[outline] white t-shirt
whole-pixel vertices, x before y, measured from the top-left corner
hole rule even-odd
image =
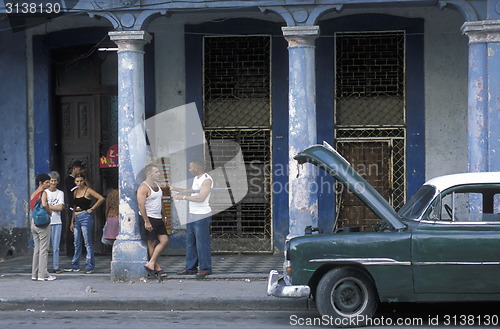
[[[203,202],[195,202],[189,201],[189,212],[192,214],[207,214],[211,212],[211,208],[209,205],[209,201],[211,193],[209,193]],[[211,188],[213,188],[213,180],[211,176],[205,173],[199,177],[195,176],[193,180],[192,190],[199,191],[201,187],[204,181],[208,179],[211,181]],[[191,193],[191,196],[195,196],[199,195],[199,192]]]
[[[64,192],[58,189],[57,190],[52,192],[48,189],[44,190],[47,194],[47,201],[48,205],[53,206],[64,204]],[[62,224],[61,217],[61,212],[59,211],[52,211],[51,221],[51,225],[54,224]]]

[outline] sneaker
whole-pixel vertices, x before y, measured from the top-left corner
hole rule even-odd
[[[32,281],[36,281],[39,279],[36,277],[32,277],[31,279]]]
[[[63,270],[65,271],[63,272],[79,272],[80,270],[81,269],[68,268]]]
[[[92,269],[86,269],[85,273],[87,274],[91,274],[95,271]]]
[[[41,281],[52,281],[56,280],[56,277],[51,275],[49,277],[43,278],[39,278],[36,280]]]
[[[55,269],[52,271],[56,274],[60,274],[63,272],[59,269]]]

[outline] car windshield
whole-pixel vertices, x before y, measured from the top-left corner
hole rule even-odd
[[[398,214],[403,218],[408,219],[412,219],[420,217],[428,205],[432,200],[435,193],[435,187],[427,185],[424,185],[417,191],[409,201],[399,210]]]

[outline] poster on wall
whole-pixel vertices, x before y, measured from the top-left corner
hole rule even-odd
[[[118,157],[118,145],[116,144],[110,147],[107,152],[107,155],[100,158],[100,162],[99,164],[100,168],[113,168],[118,167],[118,162],[119,164]]]

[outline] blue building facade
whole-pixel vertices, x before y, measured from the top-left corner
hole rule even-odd
[[[203,132],[200,144],[229,138],[241,146],[247,172],[248,193],[236,207],[221,210],[212,225],[214,250],[222,252],[273,252],[281,249],[287,235],[301,235],[307,225],[332,231],[336,216],[346,225],[357,223],[368,229],[372,223],[362,210],[342,214],[343,208],[358,209],[358,205],[336,191],[334,182],[311,166],[297,167],[292,157],[305,146],[325,141],[337,147],[375,186],[380,179],[383,193],[397,209],[427,179],[446,173],[500,170],[500,134],[494,126],[500,111],[499,71],[500,1],[280,1],[135,2],[111,3],[77,2],[61,16],[8,14],[8,6],[0,15],[0,40],[9,46],[0,52],[4,95],[1,103],[3,155],[0,161],[4,198],[0,199],[0,258],[29,252],[28,202],[36,174],[56,169],[67,175],[67,164],[76,159],[85,161],[99,191],[104,194],[118,178],[122,231],[113,251],[113,277],[118,280],[140,277],[146,252],[135,213],[137,207],[134,196],[137,169],[157,155],[149,149],[157,135],[147,134],[145,122],[184,104],[195,104]],[[184,205],[174,205],[170,252],[182,254],[184,233],[181,219]],[[185,163],[196,156],[188,151],[166,160],[165,170],[188,180]],[[99,169],[99,159],[114,142],[119,145],[119,169]],[[163,141],[162,147],[172,150],[189,138],[189,128],[176,140]],[[213,151],[202,155],[215,165]],[[97,242],[103,222],[102,218],[94,235]],[[98,48],[118,48],[114,53]],[[140,126],[143,133],[130,133]]]

